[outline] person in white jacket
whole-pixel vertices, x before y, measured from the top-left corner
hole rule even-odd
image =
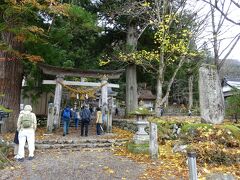
[[[27,139],[28,145],[29,155],[28,159],[31,160],[34,158],[35,144],[35,132],[37,127],[37,123],[36,116],[32,111],[32,107],[30,105],[26,105],[19,115],[17,125],[17,129],[19,133],[18,137],[19,139],[18,159],[20,162],[24,161],[24,158],[25,154],[24,149],[26,141]]]

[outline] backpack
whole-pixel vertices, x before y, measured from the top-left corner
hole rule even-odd
[[[71,115],[69,114],[71,113],[69,109],[64,109],[63,113],[63,117],[66,118],[70,118]]]
[[[28,128],[32,126],[33,122],[32,114],[30,113],[28,114],[23,114],[21,118],[21,124],[23,128]]]
[[[84,109],[81,114],[83,120],[89,122],[90,120],[90,111],[89,111],[86,109]]]

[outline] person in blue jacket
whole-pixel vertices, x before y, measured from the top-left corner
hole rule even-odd
[[[64,133],[63,131],[63,136],[66,136],[64,135],[69,134],[69,125],[71,117],[71,110],[69,105],[67,105],[62,112],[62,118],[64,126],[63,125],[63,129]]]

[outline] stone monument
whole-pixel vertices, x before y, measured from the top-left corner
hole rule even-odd
[[[219,77],[216,66],[207,64],[204,64],[200,67],[199,72],[199,91],[200,107],[201,117],[202,121],[206,123],[219,124],[223,122],[224,118],[224,99],[221,86]]]

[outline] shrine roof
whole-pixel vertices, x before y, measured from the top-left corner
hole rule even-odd
[[[223,93],[229,92],[235,88],[240,89],[240,78],[238,77],[226,77],[228,78],[224,78],[224,86],[222,87],[223,91]]]
[[[67,76],[76,77],[80,77],[97,78],[101,78],[105,75],[109,79],[117,79],[121,76],[124,71],[124,69],[114,70],[83,70],[75,68],[66,68],[49,65],[42,63],[38,63],[38,67],[42,70],[44,74],[53,75]]]
[[[141,100],[155,100],[156,98],[156,96],[152,94],[151,90],[143,89],[139,91],[138,94],[138,99]]]

